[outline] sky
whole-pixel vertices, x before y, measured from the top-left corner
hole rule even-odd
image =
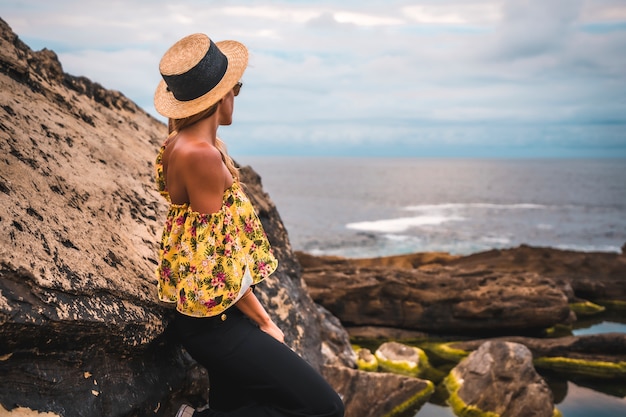
[[[153,93],[160,79],[158,67],[161,56],[177,40],[191,33],[204,32],[215,41],[233,39],[243,42],[250,50],[250,62],[241,82],[245,83],[236,101],[234,124],[219,130],[232,155],[274,155],[521,158],[534,157],[626,157],[626,0],[368,0],[324,1],[302,0],[283,1],[135,0],[78,1],[66,0],[2,0],[0,15],[32,50],[49,49],[56,52],[66,73],[85,77],[124,94],[161,121],[153,106]]]

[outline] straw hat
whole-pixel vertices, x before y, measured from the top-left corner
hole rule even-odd
[[[216,103],[228,93],[240,79],[246,69],[248,61],[248,51],[244,45],[235,41],[222,41],[214,43],[207,35],[198,33],[190,35],[178,41],[166,51],[160,62],[159,69],[163,79],[159,84],[155,93],[154,102],[156,110],[165,117],[176,119],[186,118],[207,109]]]

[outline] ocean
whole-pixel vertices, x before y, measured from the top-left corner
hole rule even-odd
[[[497,248],[510,248],[522,244],[585,251],[619,252],[626,241],[626,159],[508,159],[335,158],[309,157],[241,157],[236,160],[243,165],[249,165],[261,175],[264,188],[278,208],[294,249],[317,255],[334,255],[357,258],[437,251],[464,255]]]
[[[354,258],[385,256],[419,252],[440,251],[463,255],[489,250],[515,247],[521,244],[584,251],[620,252],[626,241],[626,159],[570,159],[506,160],[385,158],[249,157],[236,158],[240,164],[252,166],[261,176],[264,189],[276,205],[288,232],[293,249],[319,255],[335,255]],[[626,407],[625,388],[586,387],[571,381],[555,381],[559,397],[556,405],[565,417],[613,417],[624,414]],[[450,408],[427,402],[414,417],[455,417]],[[577,330],[578,334],[626,331],[626,325],[620,320]]]

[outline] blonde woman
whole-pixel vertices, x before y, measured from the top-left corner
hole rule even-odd
[[[159,300],[176,305],[175,325],[182,344],[191,356],[207,369],[210,381],[209,408],[199,412],[184,403],[177,412],[176,417],[343,417],[343,402],[322,377],[306,362],[284,344],[284,335],[255,296],[253,288],[276,270],[278,264],[255,211],[240,185],[237,170],[217,135],[218,126],[231,124],[235,99],[241,88],[240,80],[247,66],[248,52],[244,45],[235,41],[212,42],[205,34],[193,34],[178,41],[164,54],[159,67],[163,78],[155,94],[155,106],[158,112],[169,119],[170,134],[157,155],[157,186],[170,205],[162,235],[157,272]]]

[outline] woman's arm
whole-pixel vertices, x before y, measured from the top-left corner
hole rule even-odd
[[[252,320],[259,325],[260,329],[264,331],[282,343],[284,343],[284,334],[272,320],[251,289],[247,290],[249,291],[234,305],[241,311]]]
[[[232,178],[229,179],[227,175],[228,172],[222,160],[220,152],[213,146],[205,142],[197,142],[186,145],[185,152],[181,161],[184,184],[192,210],[202,213],[209,214],[217,212],[221,209],[223,202],[223,197],[225,189],[230,185],[226,182],[232,182]]]

